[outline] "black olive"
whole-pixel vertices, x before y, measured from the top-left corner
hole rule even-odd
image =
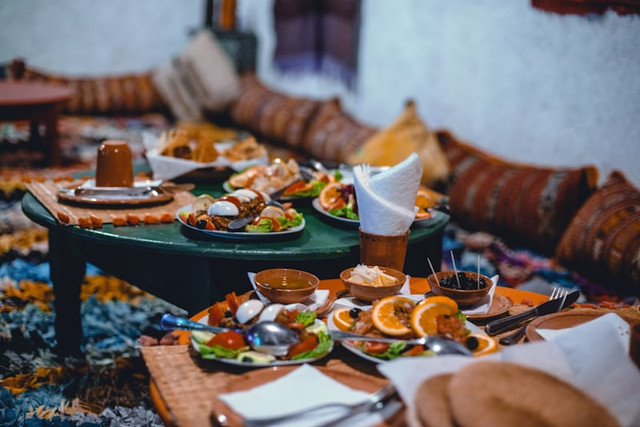
[[[224,314],[226,318],[230,318],[234,316],[233,315],[230,310],[226,310],[224,313]]]
[[[207,224],[207,221],[204,219],[200,219],[202,220],[198,220],[195,224],[196,227],[200,229],[205,229]]]
[[[361,311],[361,309],[359,308],[352,308],[351,310],[350,308],[349,314],[351,318],[356,319]]]
[[[477,338],[473,336],[471,336],[467,338],[465,342],[467,348],[472,351],[478,348],[479,344],[479,342]]]

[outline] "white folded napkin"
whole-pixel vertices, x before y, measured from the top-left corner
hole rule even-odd
[[[364,400],[368,397],[369,393],[353,389],[325,375],[320,371],[310,365],[304,364],[298,368],[275,380],[249,390],[223,394],[217,396],[223,401],[235,412],[246,418],[255,418],[276,416],[326,403],[336,402],[349,403],[356,403]],[[346,413],[341,407],[312,413],[307,417],[302,416],[287,422],[278,423],[279,426],[309,426],[327,423]],[[349,425],[374,425],[382,422],[382,418],[376,414],[362,414],[349,419]]]
[[[604,316],[567,331],[561,338],[550,342],[534,342],[505,348],[499,352],[476,358],[470,358],[462,356],[443,356],[431,358],[401,358],[377,366],[379,371],[392,381],[408,408],[408,420],[410,425],[415,426],[419,425],[415,413],[414,395],[419,385],[429,377],[444,373],[455,372],[467,364],[488,360],[513,362],[542,370],[567,381],[588,394],[607,408],[618,420],[622,426],[640,426],[640,405],[638,405],[638,392],[640,388],[640,372],[632,361],[621,342],[618,334],[619,316],[612,314],[617,318]]]
[[[251,166],[258,165],[265,165],[269,163],[268,155],[252,159],[234,162],[223,156],[219,156],[214,162],[202,163],[186,159],[177,158],[161,155],[158,150],[159,137],[151,132],[143,132],[143,141],[146,151],[146,157],[153,172],[154,178],[169,180],[202,168],[219,167],[229,167],[235,171],[241,171]],[[233,143],[224,142],[214,143],[218,151],[222,152],[229,148]]]
[[[500,276],[496,275],[491,278],[492,285],[487,295],[481,300],[473,306],[463,310],[461,310],[463,314],[468,315],[486,314],[489,310],[491,306],[495,292],[499,277]]]
[[[402,162],[384,171],[372,176],[366,166],[362,165],[353,168],[354,182],[359,214],[360,226],[365,232],[381,235],[401,235],[407,231],[415,219],[416,208],[415,201],[422,174],[422,167],[418,155],[413,153]]]
[[[302,311],[314,311],[321,307],[327,300],[330,294],[329,290],[317,289],[311,296],[301,303],[296,303],[285,305],[285,309],[291,310],[296,308]],[[255,293],[262,302],[266,304],[271,304],[272,302],[258,291],[254,278],[257,273],[249,272],[247,274]]]

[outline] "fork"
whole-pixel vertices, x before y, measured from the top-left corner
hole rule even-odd
[[[526,322],[525,324],[513,333],[509,335],[503,337],[499,339],[499,343],[503,345],[510,345],[517,344],[525,333],[527,327],[530,322]],[[568,291],[564,289],[559,287],[555,287],[552,292],[548,300],[549,301],[562,298],[562,300],[558,307],[557,311],[562,310]]]
[[[369,411],[373,409],[379,409],[383,403],[397,393],[395,387],[389,383],[362,401],[357,403],[351,404],[340,402],[333,402],[319,405],[309,408],[302,409],[277,416],[262,418],[247,418],[243,420],[243,425],[250,427],[264,426],[292,419],[304,415],[332,408],[344,408],[345,412],[340,418],[341,421],[355,415]]]

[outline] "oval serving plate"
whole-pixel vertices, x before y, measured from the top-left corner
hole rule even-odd
[[[276,380],[292,372],[297,367],[287,366],[254,370],[236,376],[232,381],[228,381],[224,387],[217,394],[245,391],[265,384]],[[351,371],[347,368],[341,368],[318,366],[313,366],[323,374],[338,382],[353,389],[370,393],[374,393],[382,387],[387,384],[387,380],[355,371]],[[243,418],[215,395],[213,402],[213,412],[220,420],[223,415],[229,426],[239,426],[243,425]]]
[[[303,217],[302,222],[299,226],[297,226],[286,230],[274,232],[269,232],[265,233],[261,232],[233,232],[217,230],[206,230],[195,227],[187,223],[180,217],[180,213],[184,211],[191,212],[191,203],[179,209],[176,213],[176,218],[183,226],[206,235],[232,240],[261,240],[291,235],[295,234],[302,231],[306,224],[306,223]]]
[[[282,366],[298,365],[306,363],[310,363],[321,359],[327,356],[333,349],[334,343],[332,340],[332,344],[327,352],[317,357],[295,360],[277,360],[270,362],[241,362],[235,359],[222,358],[216,357],[202,357],[203,360],[212,360],[231,365],[253,368],[258,368]],[[200,354],[198,344],[190,335],[190,339],[192,346],[197,353]],[[198,321],[198,323],[207,324],[208,318],[208,314]],[[316,318],[316,324],[323,321]]]
[[[135,180],[133,188],[123,187],[97,187],[94,180],[90,179],[79,185],[77,184],[61,188],[57,193],[58,200],[70,204],[81,205],[104,206],[138,206],[162,204],[173,201],[173,195],[162,190],[158,181],[154,180]],[[147,192],[142,192],[148,187],[155,187]]]
[[[323,209],[318,198],[314,198],[312,202],[312,207],[319,213],[325,217],[340,224],[346,225],[350,227],[358,228],[360,223],[359,224],[359,220],[350,219],[345,217],[341,217],[333,215]],[[419,218],[414,220],[411,226],[424,226],[436,221],[439,217],[445,214],[437,210],[430,210],[431,216],[427,218]]]
[[[378,358],[365,353],[358,348],[343,341],[339,342],[345,349],[362,358],[375,363],[383,363],[398,359],[392,359],[390,360]],[[470,333],[486,335],[484,331],[474,324],[466,320],[465,327],[472,332]],[[327,317],[327,326],[330,331],[339,331],[333,320],[333,316],[330,312]],[[421,299],[414,295],[403,295],[410,298],[418,303]],[[359,306],[362,310],[366,310],[372,306]],[[410,356],[413,357],[420,357],[418,356]]]

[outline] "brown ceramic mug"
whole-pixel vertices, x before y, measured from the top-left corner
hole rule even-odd
[[[98,150],[95,181],[97,187],[133,187],[133,172],[132,153],[129,146],[125,141],[111,140],[105,140],[100,145]]]
[[[360,263],[369,266],[389,267],[403,272],[404,263],[409,239],[409,231],[400,235],[379,235],[366,232],[360,228]]]

